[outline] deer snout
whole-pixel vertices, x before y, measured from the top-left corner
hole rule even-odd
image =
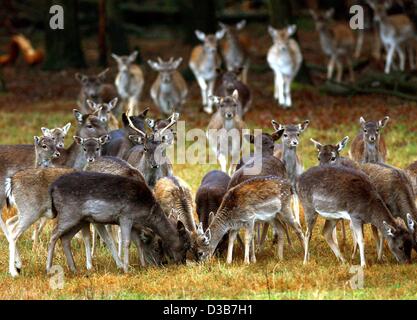
[[[58,151],[57,150],[54,154],[54,158],[56,158],[60,157],[60,152]]]
[[[90,164],[91,163],[95,161],[95,158],[93,157],[88,157],[87,160]]]
[[[233,113],[229,112],[225,114],[225,118],[228,119],[234,118],[233,117]]]
[[[294,146],[298,146],[299,142],[296,140],[292,140],[290,143],[290,145],[296,147]]]
[[[57,146],[59,148],[64,148],[64,143],[60,142],[62,143],[58,143]]]
[[[369,137],[369,141],[371,142],[375,142],[376,141],[376,137],[377,136],[373,135]]]

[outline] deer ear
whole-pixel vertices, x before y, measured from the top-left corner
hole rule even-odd
[[[280,124],[274,120],[271,121],[271,122],[275,131],[280,131],[285,129],[283,125]]]
[[[82,84],[86,83],[86,82],[88,79],[89,78],[85,75],[78,73],[76,73],[75,76],[76,80],[77,80]]]
[[[334,13],[334,8],[331,8],[325,12],[325,16],[327,19],[331,19],[333,17]]]
[[[226,30],[224,29],[220,29],[222,30],[217,31],[215,34],[216,39],[219,40],[223,38],[226,32]]]
[[[384,229],[387,235],[387,236],[394,237],[395,230],[396,229],[384,221],[383,222]]]
[[[109,68],[106,69],[97,75],[97,76],[100,81],[104,81],[106,77],[106,75],[109,70]]]
[[[73,112],[74,116],[78,123],[82,124],[83,122],[83,114],[79,111],[77,109],[73,109]]]
[[[147,114],[149,110],[149,108],[146,108],[146,109],[142,111],[142,112],[138,114],[138,117],[144,117],[142,118],[146,117]]]
[[[148,62],[147,60],[148,64],[153,70],[158,71],[159,71],[159,65],[156,61],[148,60]]]
[[[359,119],[361,125],[363,126],[364,124],[365,126],[366,120],[362,117],[360,117],[360,121]]]
[[[303,123],[299,124],[299,129],[301,132],[305,131],[308,126],[310,121],[309,120],[305,120]]]
[[[173,62],[172,66],[175,70],[176,69],[180,66],[181,62],[182,64],[183,58],[181,57],[179,58]]]
[[[316,12],[312,9],[309,9],[309,12],[313,19],[316,20],[317,20],[318,17]]]
[[[338,152],[339,152],[347,145],[349,138],[347,135],[346,137],[345,137],[337,144],[337,148]]]
[[[106,135],[101,136],[99,139],[100,144],[103,145],[107,143],[110,139],[110,137],[107,133]]]
[[[284,130],[280,130],[275,132],[271,135],[272,140],[275,141],[279,140],[282,137]]]
[[[73,140],[79,145],[82,145],[84,140],[84,139],[78,136],[73,136]]]
[[[66,135],[67,135],[71,126],[71,123],[67,123],[62,129],[62,130],[65,136]]]
[[[143,136],[137,135],[129,135],[129,140],[130,140],[135,143],[139,144],[143,144],[144,142]]]
[[[39,145],[41,138],[38,136],[34,136],[34,139],[35,145]]]
[[[47,128],[43,127],[42,126],[41,130],[44,136],[51,136],[51,130]]]
[[[240,99],[239,98],[239,93],[237,89],[235,89],[232,94],[232,97],[236,100]]]
[[[274,38],[276,36],[277,32],[277,30],[271,26],[268,26],[268,31],[271,37]]]
[[[236,29],[240,31],[241,30],[246,26],[247,22],[246,20],[243,20],[241,21],[236,24]]]
[[[201,221],[197,226],[197,232],[200,234],[204,234],[203,225],[203,224]]]
[[[115,59],[118,63],[120,61],[120,57],[116,54],[112,53],[111,55],[113,59]]]
[[[410,231],[413,232],[414,232],[415,228],[415,222],[410,213],[407,213],[406,218],[407,216],[407,225]]]
[[[287,32],[289,36],[291,36],[295,34],[297,29],[297,26],[294,24],[287,27]]]
[[[131,62],[135,62],[138,55],[138,51],[136,49],[131,55],[130,53],[129,60]]]
[[[205,33],[199,30],[195,30],[196,37],[201,41],[204,42],[206,37]]]
[[[320,151],[323,145],[317,141],[311,138],[310,141],[314,144],[318,151]]]
[[[389,120],[389,116],[384,117],[382,120],[381,119],[378,123],[378,124],[380,128],[384,128],[388,122]]]
[[[118,101],[118,98],[117,97],[113,99],[109,102],[108,106],[109,106],[108,112],[109,112],[114,109],[117,105]]]
[[[88,99],[86,100],[88,107],[89,107],[92,112],[93,110],[93,112],[97,110],[97,104],[94,102]]]
[[[205,233],[205,234],[206,239],[209,243],[211,239],[212,234],[211,236],[211,230],[209,229],[207,229]]]

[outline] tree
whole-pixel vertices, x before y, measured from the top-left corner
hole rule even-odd
[[[61,70],[70,67],[78,68],[85,67],[85,62],[83,53],[81,47],[81,40],[79,31],[78,16],[78,0],[46,0],[47,5],[46,12],[48,13],[45,26],[45,38],[46,58],[43,68],[49,70]],[[52,29],[50,26],[50,20],[52,16],[49,12],[49,9],[54,5],[58,5],[62,6],[64,15],[64,29]]]
[[[99,12],[99,19],[98,34],[99,56],[99,65],[103,67],[107,65],[107,55],[106,34],[106,5],[105,0],[99,0],[98,10]]]
[[[2,69],[0,69],[0,92],[5,92],[6,90],[5,82],[4,81]]]
[[[125,55],[130,54],[128,39],[125,30],[123,26],[123,17],[119,6],[122,1],[112,0],[106,0],[107,26],[107,31],[112,52],[121,55]]]
[[[294,23],[294,18],[292,13],[291,0],[269,0],[270,24],[275,28],[283,28],[289,25]],[[295,80],[301,83],[305,83],[310,84],[312,83],[309,70],[306,65],[304,59]],[[297,35],[295,35],[296,41],[297,39]]]

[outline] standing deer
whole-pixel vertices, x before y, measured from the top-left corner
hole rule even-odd
[[[189,63],[190,68],[194,74],[199,86],[201,90],[202,103],[204,108],[204,111],[210,114],[213,112],[212,103],[211,99],[208,98],[212,96],[217,75],[216,69],[220,67],[221,61],[218,52],[218,41],[223,38],[225,32],[223,29],[213,34],[207,34],[196,29],[195,33],[198,39],[204,43],[195,47],[192,51]]]
[[[339,261],[345,261],[338,247],[333,231],[339,219],[349,220],[356,240],[359,246],[360,258],[360,263],[363,268],[366,264],[364,247],[363,224],[370,224],[376,227],[387,240],[389,248],[399,263],[409,262],[411,258],[412,238],[403,221],[396,220],[391,213],[366,174],[343,166],[327,166],[312,167],[298,178],[296,189],[304,209],[305,220],[307,225],[304,263],[309,260],[309,244],[318,214],[326,219],[323,231],[324,237]]]
[[[360,163],[384,163],[386,159],[387,150],[384,138],[380,134],[380,130],[385,127],[389,119],[388,115],[381,120],[377,121],[367,121],[361,116],[360,121],[362,132],[357,135],[352,142],[351,147],[349,153],[350,158]]]
[[[227,232],[230,232],[229,239],[227,259],[227,263],[231,263],[233,256],[233,246],[239,230],[243,228],[245,230],[244,241],[245,246],[244,263],[256,262],[254,250],[253,233],[254,223],[258,221],[266,222],[274,224],[278,218],[286,222],[294,229],[302,244],[304,238],[300,224],[293,220],[293,215],[290,203],[292,194],[290,183],[277,177],[271,176],[266,177],[256,177],[246,181],[229,190],[224,197],[222,203],[209,227],[206,231],[207,237],[210,239],[208,247],[206,247],[201,259],[207,259],[212,256],[218,244]]]
[[[343,66],[342,62],[344,58],[347,62],[349,70],[350,80],[352,83],[354,80],[354,73],[352,63],[352,56],[354,52],[355,42],[354,36],[352,31],[348,25],[339,23],[335,24],[331,21],[334,14],[334,9],[332,8],[323,13],[317,13],[311,9],[310,13],[315,21],[316,29],[319,33],[321,48],[325,55],[331,57],[327,67],[327,78],[328,80],[332,79],[335,65],[337,69],[336,81],[341,83],[343,74]]]
[[[81,84],[81,89],[78,98],[78,105],[82,113],[90,113],[91,111],[87,103],[87,99],[93,101],[97,103],[108,103],[117,96],[117,92],[115,87],[113,85],[104,83],[109,68],[97,75],[89,76],[82,74],[76,72],[75,77]]]
[[[81,172],[66,175],[61,177],[53,183],[50,189],[50,193],[52,204],[52,211],[57,220],[57,224],[53,231],[48,249],[47,272],[49,272],[52,266],[54,251],[57,240],[61,239],[68,265],[72,272],[76,271],[75,265],[71,250],[71,239],[78,231],[91,223],[104,224],[115,224],[120,226],[123,249],[123,271],[128,273],[129,259],[129,249],[132,229],[137,230],[149,228],[161,237],[164,249],[177,263],[186,263],[186,254],[190,246],[190,240],[184,225],[179,221],[176,229],[172,225],[155,199],[153,193],[146,184],[127,178],[108,174],[89,172]]]
[[[250,63],[248,55],[242,41],[239,37],[239,33],[243,30],[246,25],[246,20],[242,20],[235,25],[227,25],[223,23],[219,23],[220,26],[225,33],[225,38],[221,45],[223,58],[224,58],[227,70],[232,71],[242,69],[241,75],[243,83],[247,84],[247,80]]]
[[[277,145],[274,154],[274,156],[281,160],[284,163],[288,177],[291,182],[292,186],[295,187],[296,180],[299,175],[304,171],[304,168],[301,160],[297,154],[297,147],[299,143],[299,138],[302,133],[306,130],[309,124],[309,120],[306,120],[302,123],[295,125],[283,125],[278,123],[274,120],[272,120],[272,124],[274,128],[277,132],[282,131],[282,144]],[[299,202],[298,198],[296,194],[294,194],[294,204],[296,219],[299,223]]]
[[[390,8],[393,2],[389,1],[384,1],[379,3],[367,0],[367,2],[374,11],[374,20],[379,24],[379,34],[381,41],[384,46],[387,53],[384,72],[388,74],[390,73],[394,55],[397,51],[400,61],[400,70],[405,71],[405,64],[406,56],[402,47],[417,39],[415,27],[409,17],[405,14],[401,14],[387,15],[386,10]],[[408,46],[409,52],[410,65],[414,68],[414,55],[415,53],[412,46]]]
[[[88,100],[87,101],[87,105],[89,106],[91,114],[96,114],[100,120],[104,122],[107,126],[109,130],[117,130],[119,127],[119,123],[116,117],[113,113],[113,111],[116,107],[117,106],[118,98],[115,98],[108,103],[96,103],[92,101]]]
[[[212,96],[210,99],[218,106],[218,110],[212,117],[207,128],[207,135],[210,148],[212,149],[216,156],[223,172],[227,172],[227,166],[229,155],[232,157],[229,167],[229,175],[234,172],[237,163],[240,156],[242,132],[241,131],[245,128],[245,124],[239,115],[240,111],[239,108],[241,107],[237,90],[235,90],[231,96],[222,97]]]
[[[56,141],[52,138],[48,136],[44,136],[40,137],[38,136],[34,136],[35,156],[35,163],[34,168],[42,168],[49,167],[53,166],[52,161],[60,156],[60,152],[58,150],[56,145]]]
[[[279,30],[274,29],[273,27],[269,26],[268,30],[273,40],[273,46],[268,50],[267,61],[270,67],[274,72],[275,81],[274,82],[274,97],[282,107],[287,108],[292,107],[291,90],[291,84],[299,70],[303,59],[299,45],[295,40],[290,38],[296,31],[296,25],[291,25],[286,28]]]
[[[152,86],[150,94],[155,105],[158,106],[162,114],[169,115],[175,112],[181,111],[182,107],[186,101],[188,92],[187,85],[181,74],[177,70],[182,61],[182,57],[175,60],[171,57],[170,61],[164,61],[158,57],[158,62],[150,60],[148,60],[148,63],[153,70],[159,72],[159,74]]]
[[[113,53],[112,56],[118,64],[118,73],[115,80],[117,91],[122,100],[122,111],[126,112],[128,106],[133,106],[132,113],[127,116],[139,114],[138,108],[140,99],[144,84],[144,78],[143,73],[141,69],[138,65],[134,63],[137,57],[138,52],[134,51],[133,53],[128,56],[119,56]],[[120,110],[117,110],[116,115],[120,114]]]

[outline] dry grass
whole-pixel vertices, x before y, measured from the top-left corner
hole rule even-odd
[[[254,265],[243,265],[241,252],[237,252],[235,262],[226,266],[224,257],[205,264],[190,263],[186,266],[172,266],[142,269],[135,263],[137,259],[133,251],[131,273],[126,275],[117,270],[106,248],[100,248],[94,258],[94,269],[90,273],[85,270],[84,250],[81,241],[74,239],[73,246],[79,273],[74,276],[68,272],[60,245],[56,250],[54,264],[63,265],[65,272],[65,284],[63,290],[53,290],[50,286],[50,277],[45,274],[46,250],[50,229],[42,235],[42,244],[36,251],[32,251],[29,231],[24,235],[19,244],[23,262],[23,269],[20,278],[12,279],[8,274],[8,248],[6,238],[0,236],[0,299],[159,299],[163,298],[184,299],[379,299],[417,299],[417,285],[414,278],[417,265],[397,265],[387,250],[384,264],[377,264],[374,245],[367,229],[367,260],[369,265],[365,271],[364,289],[352,290],[348,282],[352,275],[349,271],[350,265],[339,265],[320,233],[322,221],[318,222],[313,237],[311,251],[311,261],[307,266],[302,265],[302,251],[299,243],[294,242],[294,248],[285,247],[285,261],[279,263],[269,241],[264,251],[258,254],[258,262]],[[384,134],[390,149],[389,163],[402,167],[414,160],[417,154],[413,131],[415,127],[414,105],[378,97],[358,97],[346,99],[323,97],[307,88],[295,91],[296,101],[300,101],[294,111],[285,112],[267,105],[257,106],[263,113],[251,112],[248,123],[252,127],[270,128],[269,123],[271,118],[286,122],[294,122],[309,118],[312,126],[303,135],[300,149],[306,168],[316,164],[316,153],[313,146],[309,141],[310,137],[326,142],[336,142],[346,135],[353,137],[358,130],[357,120],[361,114],[375,118],[388,114],[393,118]],[[31,143],[31,137],[39,132],[40,127],[46,125],[50,127],[72,121],[71,109],[73,103],[66,101],[55,101],[53,105],[46,103],[36,103],[23,115],[12,110],[0,112],[0,143]],[[195,193],[203,175],[216,166],[175,165],[175,173],[189,183]],[[204,127],[209,119],[190,105],[190,111],[183,114],[189,127]],[[349,257],[351,247],[350,240],[345,250],[345,257]],[[57,103],[61,106],[60,111],[50,112]],[[269,96],[271,88],[267,87],[265,95]],[[41,110],[48,110],[47,117]],[[351,263],[358,264],[358,257]]]

